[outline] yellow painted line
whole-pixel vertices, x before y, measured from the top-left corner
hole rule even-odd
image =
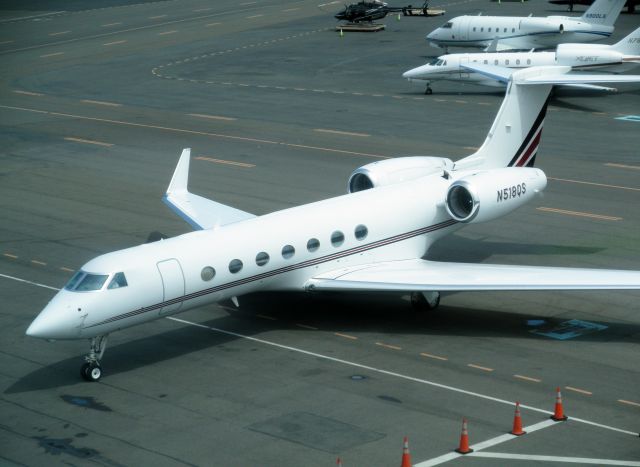
[[[13,90],[14,93],[19,94],[33,96],[43,96],[43,94],[39,93],[26,91],[18,90]]]
[[[179,32],[176,30],[170,30],[172,31],[167,31],[159,33],[157,34],[160,35],[164,35],[173,34]]]
[[[551,180],[573,183],[589,185],[615,189],[619,189],[633,191],[640,191],[640,188],[629,187],[613,185],[599,183],[582,181],[567,179],[558,178],[550,177],[546,177]]]
[[[123,105],[121,104],[94,100],[84,99],[80,101],[88,104],[93,104],[107,106],[117,107],[121,107]]]
[[[301,8],[288,8],[290,9],[281,10],[284,12],[289,12],[298,10]]]
[[[540,211],[549,212],[570,215],[574,216],[591,218],[596,219],[602,220],[619,221],[624,218],[619,217],[607,216],[596,214],[583,212],[579,212],[559,209],[554,208],[542,207],[535,208]]]
[[[199,114],[189,113],[191,114],[187,114],[187,115],[195,117],[210,119],[220,120],[229,121],[234,121],[238,119],[230,117],[213,115],[203,114]]]
[[[352,336],[350,335],[337,332],[335,333],[333,333],[337,336],[353,340],[357,340],[358,339],[356,336]]]
[[[592,112],[593,115],[606,116],[607,114],[608,113],[602,112]]]
[[[121,22],[113,22],[115,23],[110,23],[101,25],[101,27],[110,27],[118,25],[120,25],[123,23]]]
[[[488,372],[490,372],[494,371],[494,369],[477,365],[473,364],[469,364],[466,366],[473,368]]]
[[[394,350],[402,350],[402,348],[397,346],[387,344],[379,342],[376,342],[376,345],[386,348]]]
[[[70,268],[65,267],[61,267],[58,269],[68,272],[74,272],[74,270]]]
[[[265,15],[262,14],[256,14],[258,15],[254,15],[246,17],[247,19],[251,19],[261,17]]]
[[[448,358],[431,354],[422,352],[420,355],[428,358],[435,359],[443,361],[447,361],[448,359]]]
[[[586,395],[593,395],[593,393],[589,391],[573,387],[569,386],[565,386],[565,389],[571,391]]]
[[[41,54],[40,58],[46,58],[56,56],[62,55],[65,53],[63,52],[55,52],[57,53],[53,53],[42,55]]]
[[[611,167],[629,169],[636,170],[640,170],[640,166],[627,165],[623,164],[613,163],[606,163],[603,165]]]
[[[29,261],[34,264],[40,265],[42,266],[46,266],[47,264],[47,263],[40,261],[31,259],[33,260]]]
[[[478,147],[467,146],[463,147],[463,149],[468,150],[473,150],[475,151],[479,149],[479,147]]]
[[[8,253],[3,253],[3,256],[13,259],[18,259],[18,256]]]
[[[479,102],[476,104],[480,105],[489,106],[493,104],[486,102],[485,102]]]
[[[539,383],[542,381],[541,379],[530,377],[525,376],[516,374],[513,374],[514,378],[515,378],[527,381]]]
[[[640,407],[640,403],[630,401],[619,399],[618,402],[625,404],[634,406],[639,407]]]
[[[167,17],[167,14],[162,14],[164,15],[160,15],[149,17],[147,18],[149,19],[158,19],[162,18]]]
[[[269,320],[275,321],[278,319],[276,318],[271,316],[260,314],[257,315],[257,317]]]
[[[127,42],[127,40],[118,40],[120,41],[116,41],[105,43],[104,42],[103,46],[109,46],[113,45],[122,44]]]
[[[318,330],[318,328],[313,326],[308,325],[300,323],[296,323],[296,327],[297,326],[304,329],[314,330]]]
[[[100,122],[137,128],[144,128],[193,135],[206,136],[214,138],[218,138],[256,143],[275,145],[294,148],[321,151],[353,156],[363,156],[378,159],[389,159],[389,156],[378,154],[349,151],[341,149],[313,146],[255,138],[193,130],[181,128],[177,128],[127,121],[85,116],[81,115],[35,109],[4,105],[0,104],[0,108],[16,110],[65,118],[72,118],[96,122]]]
[[[217,163],[228,165],[230,165],[247,168],[251,168],[255,167],[255,164],[253,164],[231,161],[218,159],[201,156],[195,158],[196,160],[200,160]]]
[[[364,137],[368,137],[372,136],[370,134],[351,132],[342,131],[338,130],[324,129],[314,129],[314,131],[323,133],[327,133],[343,135],[351,136]]]
[[[216,22],[214,23],[210,23],[205,25],[205,27],[209,27],[218,25],[222,24],[220,22]]]
[[[92,140],[88,140],[79,138],[71,137],[65,137],[64,139],[68,141],[75,142],[90,144],[99,145],[99,146],[110,147],[114,145],[110,143],[101,142]]]
[[[64,31],[52,33],[49,33],[49,36],[55,36],[67,34],[72,32],[69,29],[68,31]]]

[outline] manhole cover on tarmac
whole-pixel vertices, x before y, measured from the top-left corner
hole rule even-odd
[[[385,435],[332,419],[304,412],[295,412],[254,424],[247,427],[251,430],[327,452],[334,453],[339,453],[357,446],[383,438]]]

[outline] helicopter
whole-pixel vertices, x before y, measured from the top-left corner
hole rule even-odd
[[[394,7],[390,6],[385,2],[375,0],[373,1],[361,1],[353,4],[345,5],[344,9],[335,15],[335,18],[339,20],[345,20],[351,23],[368,22],[386,17],[390,13],[398,13],[402,12],[405,15],[410,15],[414,8],[410,5],[403,7]],[[420,9],[426,14],[428,6],[428,1],[425,1],[423,5]]]

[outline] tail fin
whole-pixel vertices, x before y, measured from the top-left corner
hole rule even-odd
[[[639,27],[617,43],[612,45],[611,48],[616,51],[627,55],[635,56],[640,58],[640,27]]]
[[[613,26],[619,15],[625,3],[625,0],[595,0],[595,1],[580,18],[582,21],[593,24]]]
[[[515,166],[533,166],[540,141],[552,84],[534,85],[522,85],[517,82],[519,78],[537,72],[539,68],[535,67],[511,73],[505,97],[491,128],[484,142],[477,152],[455,163],[456,170],[475,169],[488,169]]]

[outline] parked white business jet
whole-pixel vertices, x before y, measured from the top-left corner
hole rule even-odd
[[[493,220],[527,203],[546,187],[545,173],[533,167],[552,83],[609,80],[609,76],[572,77],[566,74],[568,67],[532,68],[515,72],[498,67],[478,66],[477,70],[510,80],[505,98],[485,142],[477,152],[456,162],[440,157],[406,157],[371,163],[355,170],[348,182],[349,194],[257,217],[253,215],[190,193],[187,188],[190,150],[184,149],[163,200],[198,231],[102,255],[86,263],[40,313],[25,332],[30,336],[48,339],[90,339],[91,347],[81,374],[88,381],[98,381],[102,373],[100,363],[109,333],[213,302],[230,299],[255,291],[337,291],[407,291],[426,308],[438,306],[439,291],[501,290],[640,289],[640,271],[598,270],[436,262],[421,259],[434,241],[470,223]],[[640,76],[616,78],[640,81]]]
[[[554,65],[571,66],[573,70],[586,70],[595,69],[619,73],[624,72],[640,65],[640,27],[614,45],[594,44],[577,44],[573,43],[559,44],[555,52],[537,52],[533,51],[525,52],[496,52],[462,53],[443,55],[424,65],[406,71],[402,76],[412,82],[426,85],[425,94],[432,94],[430,82],[440,80],[461,81],[490,86],[503,86],[504,82],[498,81],[479,73],[475,73],[463,66],[470,63],[487,64],[517,69],[535,66],[549,66]],[[598,87],[593,85],[581,85],[589,87]],[[608,90],[612,88],[601,88]]]
[[[587,42],[596,41],[610,36],[614,30],[614,24],[623,7],[625,0],[596,0],[581,17],[550,16],[544,17],[470,16],[459,16],[449,21],[426,36],[427,41],[433,46],[442,48],[455,47],[476,47],[485,48],[490,46],[498,38],[497,50],[520,49],[525,50],[534,48],[543,49],[555,47],[558,43],[573,42]]]

